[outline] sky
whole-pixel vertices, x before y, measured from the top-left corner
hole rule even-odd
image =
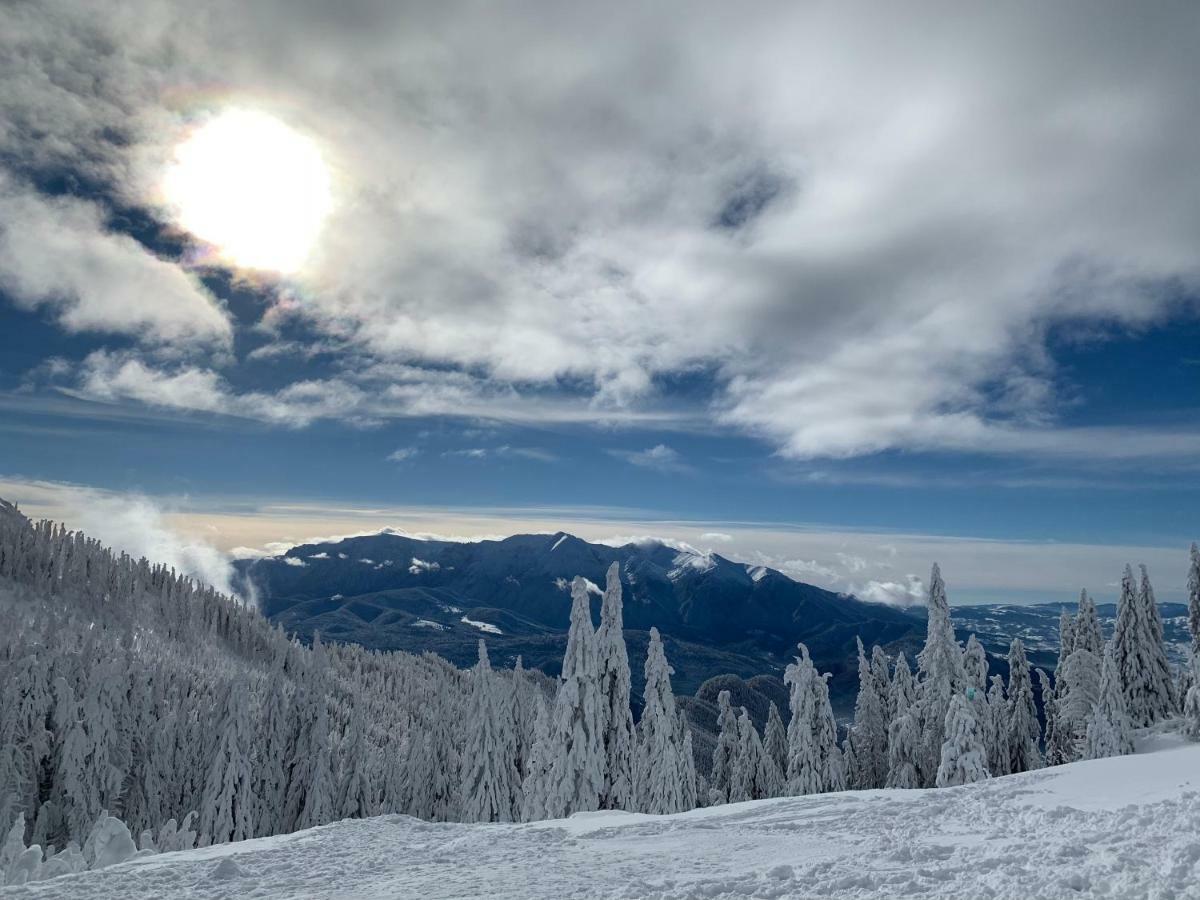
[[[1193,4],[708,3],[74,2],[10,4],[0,36],[0,496],[221,582],[231,551],[386,527],[467,537],[565,529],[596,540],[650,534],[777,567],[800,579],[887,602],[913,603],[935,558],[960,602],[1066,600],[1085,585],[1104,598],[1126,561],[1149,563],[1161,599],[1182,595],[1188,542],[1200,538],[1200,126],[1194,110],[1200,9]]]

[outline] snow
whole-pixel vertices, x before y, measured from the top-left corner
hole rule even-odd
[[[875,790],[745,802],[668,816],[607,812],[580,813],[568,819],[521,825],[431,824],[400,815],[347,821],[286,835],[141,858],[92,872],[6,889],[5,897],[71,900],[138,900],[248,896],[264,898],[453,898],[486,896],[491,900],[575,897],[675,900],[712,897],[817,898],[919,897],[928,898],[1195,898],[1200,877],[1200,747],[1164,733],[1152,737],[1147,753],[1077,763],[953,788],[926,790]]]
[[[703,553],[689,548],[678,553],[672,561],[673,568],[668,572],[668,578],[673,581],[679,580],[691,569],[701,574],[712,570],[717,564],[710,553]]]
[[[551,553],[558,548],[568,537],[568,535],[564,534],[550,547]]]
[[[503,631],[495,625],[480,621],[473,620],[464,614],[460,620],[462,623],[467,624],[476,628],[483,632],[491,634],[502,635]]]
[[[413,625],[413,627],[429,628],[444,631],[448,630],[448,626],[431,620],[423,619],[418,619]]]

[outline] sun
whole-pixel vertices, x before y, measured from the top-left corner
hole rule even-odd
[[[275,117],[256,111],[236,109],[221,113],[197,129],[176,147],[174,157],[163,178],[163,196],[176,224],[214,247],[220,261],[242,268],[293,274],[303,266],[318,238],[332,204],[331,174],[316,144]]]

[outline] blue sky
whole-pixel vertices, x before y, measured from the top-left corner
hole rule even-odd
[[[713,540],[723,553],[760,556],[807,580],[859,593],[920,575],[933,548],[1037,545],[1037,577],[962,571],[963,594],[975,600],[1061,596],[1093,563],[1061,553],[1062,578],[1051,578],[1054,546],[1110,548],[1114,574],[1127,553],[1181,555],[1161,594],[1172,595],[1187,543],[1200,535],[1200,190],[1192,173],[1200,136],[1192,111],[1194,10],[1084,17],[1017,5],[946,19],[930,7],[869,17],[791,8],[735,22],[659,11],[599,18],[583,7],[514,13],[502,40],[485,10],[406,11],[364,3],[361,17],[332,30],[316,8],[262,21],[261,11],[114,7],[112,21],[61,2],[17,13],[0,47],[35,73],[0,67],[9,130],[0,135],[0,484],[35,508],[82,519],[81,497],[149,497],[179,527],[221,548],[300,537],[321,523],[380,525],[390,515],[501,533],[525,526]],[[231,159],[187,201],[168,190],[190,139],[235,114],[269,121],[284,136],[263,174],[232,171],[269,139],[235,125]],[[322,211],[293,271],[249,269],[240,240],[288,240],[308,198]],[[310,199],[311,175],[263,200],[256,185],[289,166],[292,139],[323,161],[331,193]],[[217,227],[251,221],[250,236],[212,237],[193,205],[218,195]],[[903,564],[873,553],[894,535]],[[119,34],[120,54],[88,50]]]

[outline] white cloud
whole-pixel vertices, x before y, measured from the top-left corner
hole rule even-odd
[[[712,542],[727,543],[733,541],[733,537],[727,533],[719,532],[705,532],[700,535],[700,540]]]
[[[307,563],[297,557],[286,556],[281,559],[286,565],[294,567],[306,567]]]
[[[409,461],[419,455],[419,449],[411,446],[398,448],[387,456],[387,460],[400,463]]]
[[[198,281],[177,266],[155,257],[130,237],[107,229],[97,205],[73,198],[50,199],[18,186],[0,170],[0,288],[22,307],[52,309],[60,326],[71,332],[88,331],[126,334],[150,343],[183,343],[223,347],[230,341],[232,329],[226,312]]]
[[[705,369],[717,379],[715,405],[724,424],[765,437],[794,458],[854,456],[890,448],[1018,453],[1099,453],[1056,428],[1062,379],[1044,350],[1051,326],[1126,327],[1158,321],[1200,283],[1200,184],[1191,174],[1200,146],[1190,87],[1200,79],[1193,39],[1199,14],[1191,4],[1096,11],[1087,2],[983,5],[953,16],[936,4],[768,4],[747,16],[715,2],[613,8],[582,4],[483,9],[451,2],[423,8],[371,3],[333,28],[321,8],[279,4],[104,3],[81,6],[49,0],[12,9],[0,45],[0,152],[37,171],[80,167],[130,202],[144,202],[182,125],[172,98],[189,85],[234,84],[228,101],[253,99],[317,140],[339,173],[339,207],[289,309],[364,363],[470,370],[484,391],[421,378],[349,404],[353,416],[424,414],[631,420],[654,403],[661,375]],[[174,275],[161,276],[184,306],[79,306],[78,317],[130,332],[184,334],[179,309],[197,307]],[[253,395],[223,403],[239,412],[296,425],[338,412],[300,389],[300,397]],[[1195,451],[1195,432],[1174,452],[1166,430],[1143,441],[1127,429],[1111,455],[1160,457]]]
[[[692,467],[683,461],[681,454],[674,449],[664,444],[659,444],[640,451],[633,451],[614,449],[608,451],[610,455],[639,467],[652,469],[662,473],[686,473],[694,471]]]
[[[903,584],[892,581],[882,582],[872,580],[852,592],[863,600],[896,606],[905,607],[924,605],[926,600],[924,584],[919,577],[909,574]]]

